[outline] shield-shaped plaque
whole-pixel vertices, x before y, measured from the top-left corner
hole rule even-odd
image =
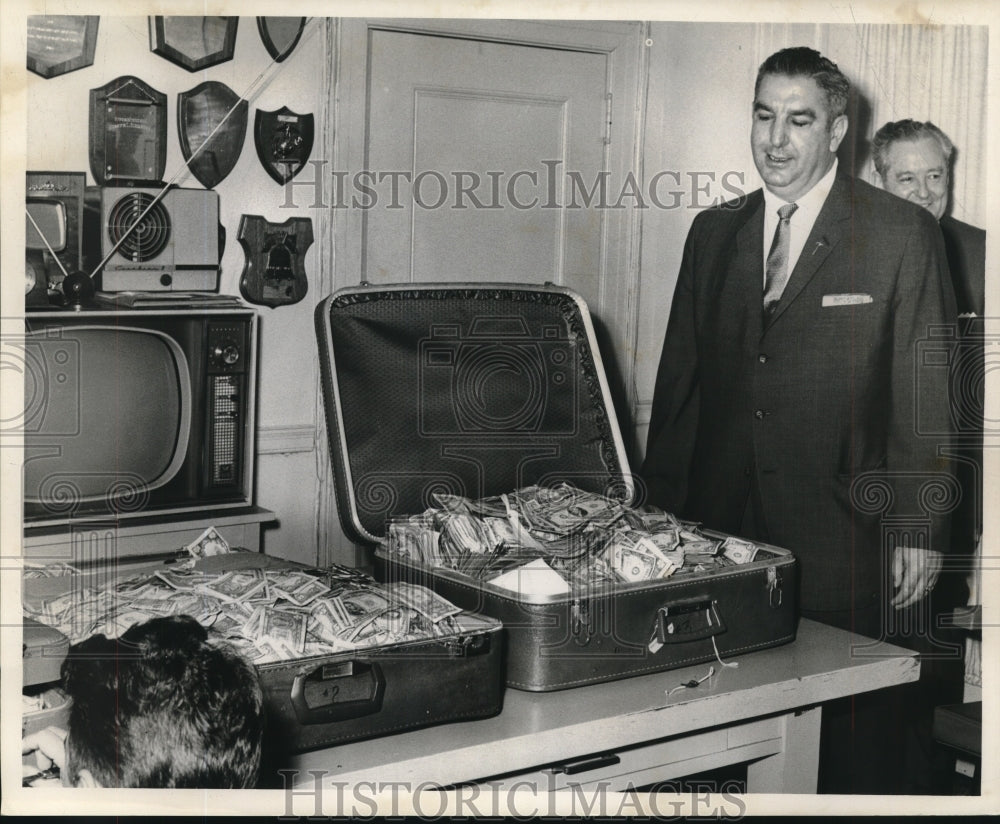
[[[89,156],[91,172],[97,184],[101,186],[125,182],[156,184],[162,180],[166,163],[167,121],[167,96],[153,88],[137,77],[123,76],[110,81],[101,87],[90,90],[89,111]]]
[[[314,118],[312,114],[300,115],[283,106],[277,111],[257,110],[255,116],[254,135],[257,152],[263,166],[270,176],[280,184],[286,183],[298,174],[311,154],[314,134]]]
[[[276,62],[282,62],[294,49],[301,38],[306,21],[306,17],[272,17],[258,16],[257,21],[258,31],[267,51]]]
[[[149,16],[150,50],[192,72],[201,70],[233,59],[239,17]]]
[[[49,16],[29,15],[27,21],[27,69],[45,78],[49,78],[92,65],[94,60],[99,22],[99,16],[57,15]]]
[[[208,81],[178,95],[177,122],[182,153],[194,177],[208,189],[214,188],[233,170],[242,150],[248,121],[248,103],[222,82]]]
[[[240,292],[248,302],[273,307],[296,303],[304,297],[308,288],[303,262],[307,250],[313,240],[312,221],[308,218],[291,218],[281,224],[272,223],[257,215],[242,215],[237,237],[245,253],[245,263],[240,282]]]

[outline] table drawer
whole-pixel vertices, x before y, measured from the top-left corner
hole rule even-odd
[[[621,791],[659,781],[667,781],[722,766],[754,760],[781,752],[783,747],[783,718],[776,716],[730,727],[710,730],[692,736],[674,737],[630,748],[618,748],[612,751],[599,751],[577,758],[568,759],[516,776],[516,780],[541,791],[549,791],[578,787],[582,789],[602,788],[612,791]]]

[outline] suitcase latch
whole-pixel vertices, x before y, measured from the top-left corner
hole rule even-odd
[[[781,606],[782,602],[782,590],[781,586],[782,582],[780,571],[775,567],[767,567],[767,585],[769,602],[770,608],[777,608]]]

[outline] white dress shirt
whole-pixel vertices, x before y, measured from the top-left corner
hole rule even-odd
[[[798,207],[790,219],[789,226],[790,230],[788,266],[789,279],[800,256],[807,239],[832,187],[838,166],[836,157],[831,168],[808,192],[795,201]],[[765,186],[763,190],[765,205],[763,257],[763,270],[766,274],[766,262],[779,221],[778,209],[788,202],[769,191]]]

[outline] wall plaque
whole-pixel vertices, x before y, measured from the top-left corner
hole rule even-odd
[[[303,262],[307,250],[313,240],[312,221],[308,218],[291,218],[281,224],[272,223],[257,215],[242,215],[237,237],[244,250],[246,259],[240,282],[240,292],[247,301],[271,307],[296,303],[304,297],[308,288]]]
[[[154,53],[192,72],[228,61],[233,58],[239,17],[157,16],[150,16],[149,21],[150,50]]]
[[[276,111],[257,110],[255,115],[254,136],[258,156],[264,168],[273,179],[283,185],[297,175],[308,159],[312,150],[314,134],[314,118],[312,114],[300,115],[284,107]]]
[[[99,22],[99,16],[65,15],[29,15],[27,19],[27,69],[45,78],[49,78],[92,65],[94,60]]]
[[[214,188],[232,171],[241,153],[246,134],[249,104],[226,85],[216,81],[208,81],[178,95],[177,122],[182,153],[193,176],[208,189]]]
[[[97,185],[101,186],[131,182],[154,184],[162,180],[166,163],[166,96],[135,76],[121,76],[100,87],[90,90],[89,145],[90,168]]]
[[[270,17],[258,16],[257,21],[258,30],[267,51],[276,62],[283,62],[297,45],[302,35],[306,21],[306,17]]]

